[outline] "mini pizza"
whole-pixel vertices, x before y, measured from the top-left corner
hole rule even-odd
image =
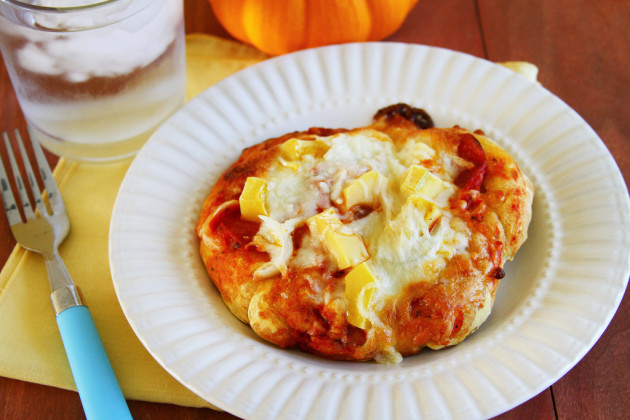
[[[205,200],[196,230],[200,240],[200,252],[211,279],[231,312],[262,338],[283,348],[297,348],[331,359],[396,363],[426,347],[434,349],[455,345],[479,328],[489,315],[500,280],[504,277],[504,262],[511,260],[527,236],[534,187],[509,154],[479,131],[472,132],[459,127],[435,129],[428,113],[399,103],[378,111],[370,126],[352,129],[313,128],[271,139],[244,150],[239,159],[224,172]]]

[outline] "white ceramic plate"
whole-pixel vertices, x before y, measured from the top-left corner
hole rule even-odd
[[[520,404],[551,385],[577,363],[600,337],[621,301],[629,276],[630,216],[627,190],[613,159],[593,130],[568,106],[540,86],[500,66],[460,53],[417,45],[374,43],[327,47],[279,57],[240,72],[202,93],[162,126],[139,153],[124,180],[113,213],[110,234],[110,257],[113,280],[122,308],[136,334],[156,360],[181,383],[211,403],[240,417],[263,419],[403,419],[491,417]],[[203,200],[220,173],[237,158],[244,147],[283,133],[312,126],[351,127],[366,125],[377,108],[402,101],[428,110],[438,126],[458,125],[482,130],[509,151],[535,184],[536,192],[529,238],[513,262],[507,264],[492,315],[480,330],[456,347],[438,351],[426,351],[395,366],[328,361],[296,351],[284,351],[262,341],[229,313],[208,278],[198,255],[194,227]]]

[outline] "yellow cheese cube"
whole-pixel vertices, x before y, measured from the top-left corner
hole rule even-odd
[[[318,237],[323,237],[328,230],[334,230],[339,228],[342,224],[338,217],[336,215],[334,209],[330,208],[307,219],[307,224],[312,234]]]
[[[351,232],[344,226],[331,208],[307,219],[307,224],[312,234],[317,237],[328,250],[335,260],[339,269],[343,269],[354,266],[366,260],[369,256],[361,237]]]
[[[448,189],[448,185],[442,180],[436,176],[429,172],[425,177],[422,185],[417,192],[425,197],[432,199],[437,197],[444,190]]]
[[[432,199],[438,196],[444,190],[448,189],[448,185],[442,180],[430,172],[426,168],[416,165],[412,165],[407,172],[401,185],[401,189],[410,194],[419,194],[427,198]]]
[[[348,234],[337,232],[331,232],[329,231],[325,238],[325,244],[331,253],[335,258],[339,269],[343,269],[354,266],[367,259],[368,254],[362,239],[358,236],[353,234]]]
[[[243,190],[239,198],[241,217],[246,220],[254,221],[258,221],[260,215],[269,216],[265,203],[267,195],[267,181],[261,178],[255,177],[247,177]]]
[[[292,161],[288,161],[286,160],[281,157],[279,160],[281,165],[285,167],[289,168],[297,172],[299,171],[300,167],[300,163],[298,162]]]
[[[352,182],[342,190],[344,210],[346,210],[356,205],[363,204],[375,205],[380,194],[387,186],[388,182],[388,178],[376,171],[368,171]]]
[[[358,265],[347,274],[345,278],[345,296],[349,303],[348,310],[348,322],[356,327],[363,328],[365,327],[370,308],[373,293],[377,286],[377,280],[367,260]]]
[[[441,216],[441,212],[437,206],[437,205],[421,196],[416,194],[413,194],[408,198],[407,203],[422,211],[424,214],[424,219],[427,225],[430,229],[435,221]]]
[[[301,140],[293,138],[284,142],[280,147],[281,157],[287,160],[301,160],[302,156],[307,155],[311,155],[319,157],[326,153],[329,147],[327,143],[321,140]]]
[[[401,185],[401,189],[409,193],[413,193],[423,184],[425,176],[429,172],[426,168],[416,165],[410,166],[405,175],[403,181]]]
[[[433,158],[436,154],[435,150],[426,144],[420,141],[416,141],[411,151],[412,156],[418,161],[429,160]]]

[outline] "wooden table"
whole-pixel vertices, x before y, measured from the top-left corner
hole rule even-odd
[[[579,113],[600,136],[616,160],[627,183],[630,179],[630,115],[625,107],[630,104],[630,2],[623,0],[420,0],[402,27],[389,40],[443,47],[495,61],[524,60],[534,63],[540,67],[539,81]],[[630,408],[630,299],[627,291],[618,312],[603,335],[588,354],[571,370],[551,387],[525,403],[504,414],[499,418],[528,419],[561,419],[627,418]],[[0,419],[64,418],[69,419],[84,418],[78,394],[54,388],[0,377]],[[128,401],[135,419],[229,419],[235,417],[223,412],[135,401]],[[187,32],[203,32],[231,38],[218,24],[206,0],[184,0]],[[3,64],[0,68],[0,127],[7,129],[13,127],[26,128]],[[3,265],[15,244],[4,217],[0,217],[0,261]],[[48,156],[52,163],[56,162],[55,156]]]

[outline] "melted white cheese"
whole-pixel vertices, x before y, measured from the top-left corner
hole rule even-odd
[[[302,220],[316,214],[318,208],[328,208],[334,203],[339,205],[343,188],[367,171],[376,171],[389,179],[388,186],[379,196],[380,206],[366,217],[347,224],[349,229],[363,238],[379,283],[374,296],[375,306],[388,296],[397,295],[408,283],[416,281],[434,281],[436,275],[449,259],[467,249],[469,233],[464,222],[453,217],[448,208],[448,200],[457,188],[452,184],[455,174],[461,170],[460,163],[443,153],[437,153],[430,146],[430,139],[420,136],[410,139],[399,150],[384,133],[368,129],[350,133],[341,133],[318,139],[328,143],[329,149],[322,157],[302,156],[298,171],[283,162],[279,162],[267,172],[268,192],[266,204],[270,219],[280,223],[298,218]],[[422,211],[415,206],[405,205],[408,196],[399,189],[406,170],[411,164],[421,165],[428,161],[427,167],[450,186],[433,199],[442,215],[430,231]],[[299,267],[321,264],[325,250],[316,246],[307,234],[302,246],[289,262]],[[268,245],[273,267],[286,267],[288,252]],[[286,239],[288,229],[296,224],[292,222],[273,229]],[[273,224],[264,220],[261,232]]]
[[[270,256],[271,260],[256,270],[255,276],[261,278],[268,278],[274,276],[279,273],[285,275],[287,271],[287,264],[293,252],[292,232],[295,228],[303,219],[299,217],[293,218],[281,223],[269,217],[264,216],[260,216],[262,223],[253,241],[260,251],[267,252]]]

